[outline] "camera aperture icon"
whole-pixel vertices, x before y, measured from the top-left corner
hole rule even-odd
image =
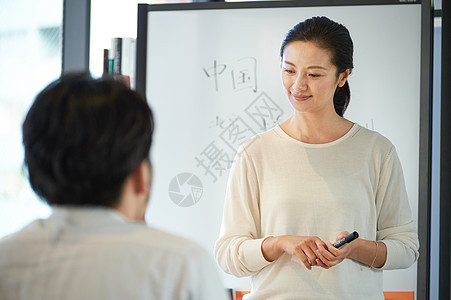
[[[199,178],[195,175],[191,173],[181,173],[176,176],[170,181],[168,190],[170,199],[177,205],[183,207],[188,207],[192,206],[198,202],[201,198],[203,193],[203,187],[202,183]]]

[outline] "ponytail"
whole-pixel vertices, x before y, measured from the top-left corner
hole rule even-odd
[[[341,87],[337,86],[336,90],[335,91],[333,100],[336,113],[340,116],[343,117],[345,111],[350,101],[350,88],[347,80],[344,85]]]

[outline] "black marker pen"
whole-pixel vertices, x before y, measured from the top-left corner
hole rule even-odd
[[[343,238],[339,240],[332,244],[336,248],[338,248],[347,243],[349,243],[360,236],[359,235],[355,230],[354,232]]]

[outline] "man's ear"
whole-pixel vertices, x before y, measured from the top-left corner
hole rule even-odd
[[[152,179],[152,170],[151,165],[148,159],[144,159],[138,166],[132,174],[133,180],[133,184],[134,190],[136,194],[144,194],[148,195],[150,191],[150,187]]]
[[[116,208],[122,215],[131,220],[140,221],[145,221],[145,214],[147,206],[149,200],[151,180],[152,180],[152,172],[151,165],[148,159],[144,159],[138,166],[127,178],[125,181],[121,198]]]
[[[346,82],[346,81],[351,73],[353,69],[352,68],[348,68],[350,69],[347,69],[339,75],[339,79],[338,84],[339,87],[343,87]]]

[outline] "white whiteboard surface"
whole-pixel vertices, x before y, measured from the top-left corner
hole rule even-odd
[[[403,167],[413,218],[417,222],[418,208],[420,89],[421,4],[401,5],[263,8],[244,9],[148,11],[146,94],[157,120],[152,153],[154,179],[150,206],[146,217],[150,225],[196,240],[213,255],[213,248],[220,229],[225,190],[230,164],[238,145],[257,133],[267,130],[287,119],[293,110],[281,89],[279,48],[286,32],[299,22],[310,17],[323,15],[345,25],[349,30],[354,43],[354,70],[350,77],[351,101],[344,117],[385,135],[395,145]],[[416,291],[416,263],[410,269],[384,272],[384,290],[405,290]],[[229,288],[250,288],[249,278],[239,279],[222,272],[225,286]]]

